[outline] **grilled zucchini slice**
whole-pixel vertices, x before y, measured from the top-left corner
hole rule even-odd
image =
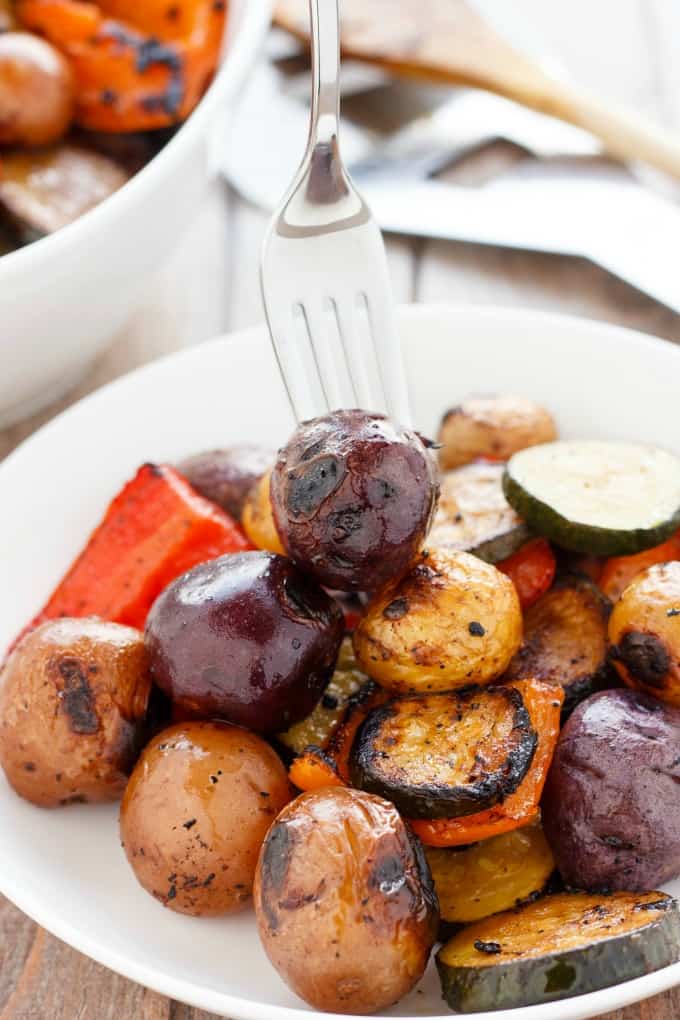
[[[552,682],[562,687],[565,693],[562,714],[564,720],[576,705],[595,691],[610,685],[613,678],[608,662],[607,624],[612,605],[593,583],[584,576],[562,574],[543,597],[526,611],[524,618],[524,635],[523,644],[512,660],[504,679],[519,679],[531,677]]]
[[[425,851],[439,900],[441,920],[448,924],[464,924],[478,921],[491,915],[515,907],[517,903],[534,897],[544,890],[555,869],[554,858],[539,823],[534,824],[492,838],[462,849],[425,847]]]
[[[595,555],[612,556],[633,554],[664,542],[680,526],[680,459],[667,452],[647,445],[594,441],[560,441],[530,448],[515,454],[506,467],[502,485],[508,502],[535,532],[572,551]]]
[[[503,492],[504,464],[479,461],[448,472],[442,476],[439,506],[428,539],[430,546],[470,552],[489,563],[496,563],[514,554],[531,536],[530,530],[508,503]]]
[[[356,735],[350,758],[350,776],[355,786],[393,801],[401,812],[413,819],[453,818],[475,813],[496,805],[517,789],[531,765],[538,739],[520,691],[515,688],[499,686],[456,693],[403,696],[374,709],[365,720]]]
[[[362,671],[358,669],[354,655],[351,638],[346,637],[342,643],[334,673],[322,697],[313,710],[306,718],[293,725],[286,731],[278,735],[278,741],[290,750],[297,754],[303,753],[307,747],[312,746],[325,749],[330,741],[334,733],[345,717],[355,697],[365,685],[374,686]]]
[[[624,893],[605,895],[566,893],[551,896],[473,924],[455,935],[436,955],[444,998],[452,1009],[466,1013],[539,1004],[590,992],[641,976],[677,961],[680,950],[680,917],[675,900],[662,892]]]

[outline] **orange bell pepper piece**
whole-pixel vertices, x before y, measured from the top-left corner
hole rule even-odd
[[[162,4],[157,0],[104,0],[100,4],[81,0],[18,0],[16,10],[21,23],[27,28],[43,35],[66,55],[72,65],[76,80],[76,121],[84,128],[106,132],[142,131],[172,125],[185,119],[201,97],[217,65],[224,31],[226,0],[178,0]]]
[[[635,555],[609,558],[605,563],[599,582],[600,588],[611,601],[616,601],[635,576],[649,567],[657,564],[676,560],[680,560],[680,530],[664,543]]]
[[[538,737],[538,742],[531,766],[517,790],[498,805],[472,815],[450,819],[426,820],[414,820],[409,824],[425,845],[445,847],[469,844],[527,825],[536,817],[540,799],[559,735],[561,707],[564,699],[564,691],[559,687],[536,679],[527,679],[510,684],[520,691]]]
[[[526,610],[548,591],[554,580],[556,569],[556,559],[548,542],[541,538],[536,538],[523,545],[518,552],[497,564],[497,568],[512,580],[516,588],[522,609]]]
[[[386,702],[391,696],[389,692],[376,686],[365,699],[351,706],[345,718],[335,731],[325,749],[310,747],[293,761],[289,770],[289,777],[292,783],[301,790],[306,791],[332,785],[351,785],[350,779],[349,760],[353,742],[359,728],[372,709]]]
[[[53,618],[93,616],[143,629],[149,609],[162,590],[179,575],[200,563],[218,556],[252,548],[238,525],[223,511],[197,494],[172,467],[145,464],[112,501],[101,523],[31,626]]]

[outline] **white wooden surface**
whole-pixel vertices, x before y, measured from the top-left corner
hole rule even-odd
[[[139,364],[215,334],[262,320],[257,271],[258,253],[266,217],[244,205],[222,186],[216,186],[191,228],[165,266],[149,281],[147,301],[66,403]],[[585,262],[457,244],[389,238],[388,247],[395,292],[399,301],[471,302],[539,307],[626,324],[680,342],[680,318]],[[560,58],[573,77],[611,97],[623,100],[680,129],[680,3],[672,0],[512,0],[518,13],[531,19],[553,53]],[[0,900],[0,1020],[103,1020],[123,1018],[209,1020],[208,1016],[136,987],[80,956],[34,926],[5,901]],[[680,996],[677,991],[612,1015],[608,1020],[679,1020]],[[61,408],[57,407],[0,434],[0,458]],[[487,165],[501,166],[518,156],[501,146],[487,156]],[[467,166],[456,171],[470,179],[479,168]]]

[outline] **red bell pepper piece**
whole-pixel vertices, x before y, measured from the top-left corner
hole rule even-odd
[[[162,590],[174,579],[197,564],[222,555],[252,548],[239,526],[223,511],[201,496],[171,467],[145,464],[112,501],[103,520],[33,623],[64,616],[79,617],[94,615],[110,621],[143,628],[150,607]]]
[[[545,539],[537,538],[526,543],[515,554],[500,562],[495,566],[512,580],[517,590],[522,609],[526,610],[548,591],[554,580],[556,569],[556,560],[550,545]]]

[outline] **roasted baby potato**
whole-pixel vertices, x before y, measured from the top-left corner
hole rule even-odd
[[[542,799],[543,827],[563,878],[572,887],[593,890],[644,890],[680,875],[680,710],[663,704],[636,691],[614,690],[597,693],[575,709],[560,736]]]
[[[175,707],[197,717],[216,716],[260,732],[275,733],[308,715],[322,694],[333,672],[344,630],[343,616],[337,604],[310,578],[301,573],[288,559],[263,552],[245,552],[209,560],[180,576],[162,592],[152,607],[147,620],[145,638],[153,680],[172,698]]]
[[[19,795],[39,806],[50,807],[76,802],[115,801],[121,796],[142,744],[150,683],[142,634],[130,628],[89,618],[53,620],[28,633],[12,652],[0,676],[0,762],[10,784]]]
[[[429,547],[468,551],[488,562],[496,563],[516,553],[531,537],[529,529],[506,501],[502,487],[504,468],[502,464],[479,461],[446,473],[442,476],[439,506],[427,542]]]
[[[561,686],[565,693],[563,717],[567,716],[577,704],[598,689],[616,685],[608,660],[607,625],[611,605],[594,584],[585,577],[563,573],[548,592],[524,613],[524,642],[511,662],[505,679],[537,678],[550,681]]]
[[[435,512],[438,495],[438,474],[435,458],[421,437],[392,423],[384,416],[357,410],[343,410],[301,424],[280,453],[272,475],[271,495],[276,527],[288,554],[304,569],[310,571],[324,585],[346,591],[372,591],[406,571],[417,558]]]
[[[207,451],[187,458],[178,465],[177,469],[201,495],[217,504],[235,519],[240,520],[245,501],[250,491],[274,462],[275,452],[263,446],[243,443],[226,448]]]
[[[405,577],[386,586],[370,604],[354,635],[354,645],[359,667],[385,687],[401,692],[445,691],[464,686],[486,684],[501,675],[520,646],[522,635],[522,618],[516,590],[511,581],[494,567],[467,553],[431,549]]]
[[[148,892],[172,910],[197,916],[225,914],[242,909],[250,900],[258,854],[270,824],[292,796],[284,766],[269,744],[244,729],[220,722],[188,722],[168,728],[157,736],[145,749],[129,781],[121,807],[120,826],[124,850],[137,879]]]
[[[516,452],[527,447],[554,440],[557,436],[555,423],[549,412],[540,405],[525,397],[501,395],[497,396],[471,396],[445,414],[440,427],[438,441],[441,445],[439,457],[441,468],[448,470],[468,463],[481,456],[505,461]]]
[[[346,1014],[366,1014],[388,1007],[410,991],[423,974],[436,936],[438,910],[429,870],[422,849],[392,804],[360,791],[339,787],[304,794],[283,810],[268,834],[260,855],[255,883],[255,905],[260,936],[270,961],[290,987],[316,1009]]]
[[[654,565],[636,576],[615,605],[609,623],[609,639],[612,645],[611,658],[621,679],[629,686],[645,691],[654,697],[680,707],[680,561]]]
[[[537,745],[537,736],[519,690],[513,687],[496,686],[456,693],[413,695],[396,698],[373,710],[361,725],[353,745],[350,762],[352,785],[391,800],[406,817],[421,819],[451,818],[474,814],[489,809],[514,793],[528,772]]]
[[[271,501],[271,472],[267,471],[250,490],[245,500],[241,516],[242,526],[248,537],[255,547],[271,552],[283,555],[285,552],[274,519]]]
[[[0,31],[0,145],[35,146],[52,144],[64,136],[73,118],[75,103],[75,84],[70,64],[58,50],[45,40],[26,32]]]
[[[470,923],[508,909],[543,892],[555,869],[554,859],[539,823],[534,824],[488,839],[468,847],[451,849],[427,847],[425,851],[432,874],[440,906],[441,923],[449,926]]]

